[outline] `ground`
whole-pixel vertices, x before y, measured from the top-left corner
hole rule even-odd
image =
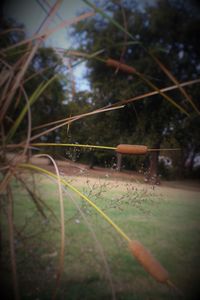
[[[199,183],[191,182],[170,182],[162,181],[158,187],[145,183],[143,175],[130,171],[116,172],[115,170],[96,167],[91,170],[87,165],[76,163],[68,160],[62,161],[56,161],[63,179],[85,195],[106,214],[132,239],[136,239],[143,243],[169,272],[171,281],[184,293],[186,300],[200,299],[194,297],[199,293],[200,263],[200,221]],[[158,284],[143,268],[131,254],[125,240],[86,202],[76,194],[74,189],[63,189],[65,224],[65,257],[64,270],[58,299],[80,300],[89,300],[114,299],[111,294],[112,287],[109,278],[111,277],[114,291],[118,300],[138,299],[143,300],[177,299],[174,291],[164,285]],[[23,299],[50,299],[55,288],[55,276],[60,255],[60,227],[57,222],[60,218],[60,209],[57,182],[37,172],[30,174],[27,170],[21,174],[35,195],[32,199],[20,182],[13,181],[14,211],[14,220],[16,231],[16,238],[17,262],[20,290]],[[7,218],[4,214],[3,224],[4,242],[4,268],[6,289],[8,294],[12,286],[12,280],[10,268]],[[54,173],[54,167],[45,158],[41,159],[32,157],[30,162]],[[105,258],[109,267],[105,268]]]
[[[61,175],[84,177],[108,179],[113,180],[128,181],[133,182],[137,182],[145,184],[144,175],[138,172],[134,171],[122,170],[124,171],[119,172],[114,169],[110,168],[104,168],[95,166],[93,169],[90,169],[88,165],[75,162],[66,159],[63,161],[58,159],[56,162],[59,168]],[[159,186],[166,187],[187,190],[196,191],[200,191],[200,181],[194,180],[175,181],[171,181],[161,180]],[[46,164],[43,159],[42,162],[38,158],[37,161],[33,161],[38,163],[50,171],[54,172],[54,166],[51,164]]]

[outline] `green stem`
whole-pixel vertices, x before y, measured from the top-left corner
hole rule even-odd
[[[115,224],[97,205],[85,195],[82,193],[77,189],[66,181],[67,180],[61,179],[60,178],[61,183],[73,191],[77,194],[94,208],[104,220],[106,220],[116,231],[116,232],[128,242],[132,241],[131,240],[118,225]],[[35,165],[23,163],[18,166],[22,168],[32,169],[34,170],[45,174],[56,179],[58,179],[58,176],[51,172],[39,167]]]
[[[75,147],[88,148],[99,149],[116,150],[116,147],[105,146],[95,145],[89,145],[79,144],[75,144],[59,143],[60,144],[56,143],[34,143],[30,145],[33,146],[37,146],[35,147],[39,146],[37,147],[44,146],[54,146],[71,147]]]

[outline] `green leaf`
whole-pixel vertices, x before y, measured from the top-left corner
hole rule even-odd
[[[29,103],[26,103],[23,108],[18,117],[15,121],[13,125],[9,131],[6,138],[7,143],[13,136],[17,130],[25,116],[28,110],[28,106],[30,106],[34,104],[39,98],[39,97],[45,90],[57,77],[57,75],[55,75],[50,79],[46,82],[47,83],[42,82],[33,93],[30,98],[29,101]]]

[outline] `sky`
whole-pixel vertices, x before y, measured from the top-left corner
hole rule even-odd
[[[6,0],[4,7],[4,13],[8,16],[15,19],[15,20],[24,24],[26,28],[27,32],[29,36],[33,35],[38,28],[44,18],[46,14],[42,7],[48,10],[49,9],[47,3],[52,5],[57,1],[49,0]],[[88,8],[88,7],[83,1],[79,0],[62,0],[61,4],[57,14],[51,23],[52,28],[53,27],[59,24],[63,20],[74,18],[81,10]],[[57,47],[65,47],[65,48],[69,46],[69,39],[67,39],[68,33],[68,29],[66,28],[60,30],[53,35],[48,39],[47,44],[53,46],[57,45]]]
[[[45,11],[42,7],[49,9],[47,4],[54,4],[56,0],[6,0],[4,6],[4,12],[5,16],[13,19],[25,26],[26,33],[29,38],[36,32],[46,15]],[[88,7],[83,1],[79,0],[63,0],[59,9],[56,16],[55,16],[50,25],[50,27],[54,27],[60,23],[64,20],[68,19],[72,19],[80,13],[84,9],[88,9]],[[45,45],[51,47],[55,47],[62,48],[66,49],[73,48],[73,42],[69,35],[69,28],[63,28],[53,34],[46,40]],[[89,90],[89,83],[84,77],[86,70],[84,63],[80,65],[73,70],[75,78],[76,86],[78,90]]]
[[[31,37],[38,29],[40,25],[44,19],[46,15],[45,9],[49,10],[48,4],[51,4],[51,7],[57,0],[4,0],[4,12],[5,16],[13,19],[20,23],[24,24],[26,32],[28,37]],[[50,25],[50,27],[54,27],[60,23],[64,20],[72,19],[79,14],[84,10],[92,10],[81,0],[62,0],[56,16],[55,16]],[[67,49],[73,49],[74,45],[72,39],[69,35],[69,28],[63,28],[58,31],[52,35],[45,41],[45,45],[51,47],[55,47]],[[87,70],[84,62],[73,69],[73,74],[75,81],[77,90],[90,90],[89,83],[85,76]],[[149,4],[154,2],[156,0],[138,0],[138,3],[142,6],[145,2]],[[98,4],[100,5],[103,3],[99,0]],[[93,0],[89,1],[94,2]]]

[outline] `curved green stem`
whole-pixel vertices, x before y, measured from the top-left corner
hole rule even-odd
[[[62,184],[70,189],[77,194],[84,200],[88,203],[98,212],[100,216],[110,224],[116,231],[116,232],[128,242],[132,241],[131,240],[125,232],[108,217],[96,204],[85,195],[82,193],[80,191],[65,180],[61,178],[60,179],[60,180]],[[58,176],[53,173],[37,166],[27,163],[22,163],[18,165],[18,166],[22,168],[31,169],[45,174],[51,177],[58,179],[57,177]]]

